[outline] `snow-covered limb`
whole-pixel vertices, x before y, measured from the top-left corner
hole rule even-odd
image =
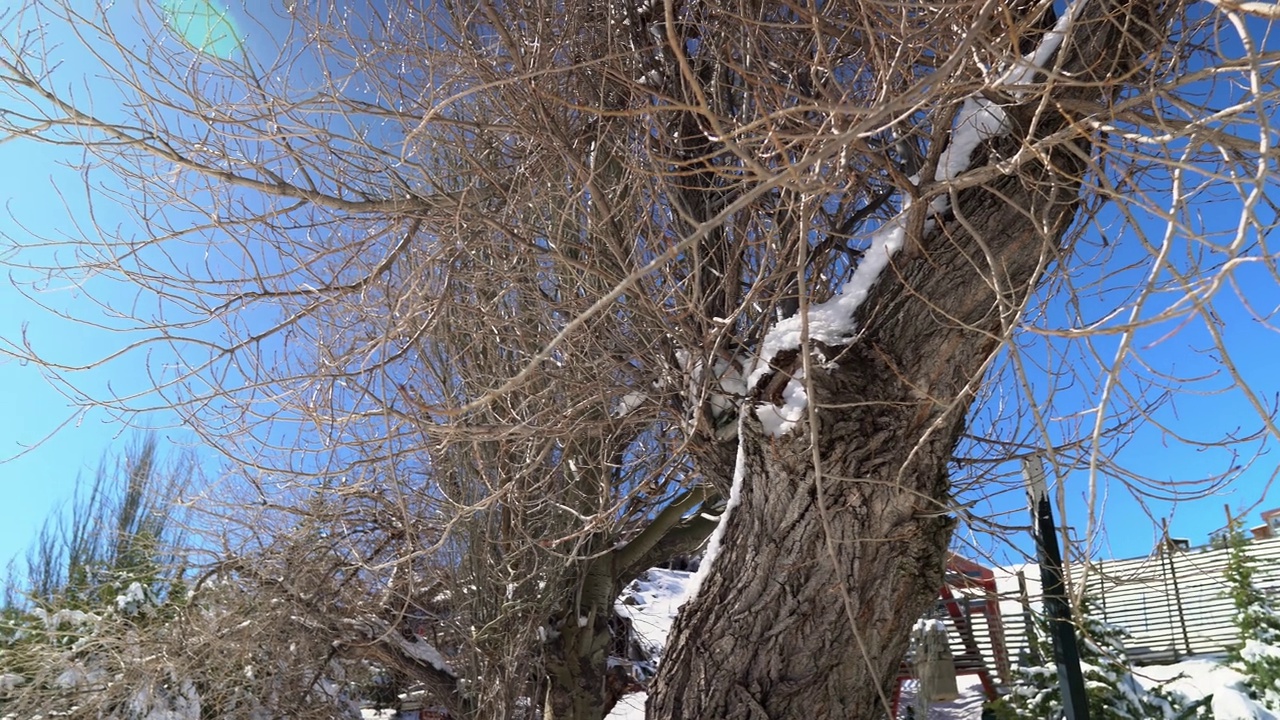
[[[1006,133],[1010,130],[1006,111],[979,91],[964,100],[935,174],[935,181],[942,182],[953,180],[970,168],[973,152],[983,142]],[[1063,42],[1068,26],[1078,15],[1086,0],[1074,0],[1056,21],[1053,29],[1044,35],[1033,51],[1024,56],[994,82],[995,89],[1029,84],[1045,68]],[[1024,91],[1014,89],[1013,97],[1022,97]]]
[[[764,338],[746,384],[748,388],[754,388],[771,370],[770,362],[782,352],[800,348],[803,339],[834,346],[849,343],[855,331],[854,316],[894,254],[903,246],[906,234],[907,213],[910,203],[905,201],[902,211],[883,225],[873,234],[870,247],[863,256],[850,280],[829,300],[810,306],[807,310],[778,322]],[[783,392],[783,403],[780,407],[769,403],[759,404],[755,410],[767,433],[772,436],[781,436],[791,431],[802,417],[808,401],[802,374],[798,373],[791,378]]]
[[[715,530],[711,534],[705,554],[697,571],[688,583],[685,601],[696,596],[706,578],[710,575],[711,569],[720,551],[726,530],[732,511],[740,504],[745,472],[745,458],[743,428],[745,421],[745,409],[739,413],[736,464],[730,494]]]
[[[619,400],[617,405],[610,415],[615,418],[622,418],[628,416],[636,409],[648,401],[648,397],[645,393],[639,392],[630,392],[625,395]]]
[[[893,255],[904,243],[906,231],[906,214],[910,203],[905,203],[902,212],[882,225],[872,236],[870,248],[864,254],[853,275],[832,298],[824,302],[811,305],[806,313],[798,313],[780,321],[767,333],[759,349],[757,361],[748,376],[747,387],[754,388],[770,371],[770,362],[782,352],[799,348],[806,331],[809,341],[833,345],[846,344],[855,331],[853,315],[866,297]]]
[[[736,416],[742,398],[746,396],[748,387],[744,377],[744,369],[750,361],[743,357],[720,355],[711,359],[709,375],[703,360],[684,349],[675,351],[675,359],[680,371],[684,375],[686,397],[690,399],[689,407],[706,407],[710,415],[709,419],[721,432],[720,439],[730,439],[736,427]]]
[[[944,151],[935,174],[935,181],[942,182],[953,180],[970,168],[973,152],[984,141],[1007,133],[1010,129],[1006,112],[1003,108],[980,93],[976,93],[964,100],[953,127],[948,145]],[[1053,29],[1046,33],[1032,52],[1026,55],[994,83],[995,88],[1025,85],[1032,82],[1036,74],[1044,69],[1062,43],[1069,25],[1079,12],[1085,0],[1075,0],[1057,20]],[[1024,91],[1014,90],[1014,97],[1020,97]]]
[[[407,639],[400,634],[393,632],[388,635],[404,654],[422,662],[447,675],[454,678],[458,677],[441,652],[431,644],[420,638]]]
[[[799,349],[803,338],[827,345],[843,345],[850,341],[857,330],[854,317],[887,266],[891,258],[905,243],[909,198],[898,214],[886,222],[872,235],[870,246],[859,262],[851,279],[831,298],[779,322],[766,335],[748,375],[747,387],[752,390],[771,370],[771,363],[781,352]],[[979,91],[963,100],[934,176],[935,182],[944,183],[955,179],[971,168],[973,153],[982,143],[1006,133],[1011,129],[1006,111]],[[1026,84],[1051,60],[1063,41],[1068,27],[1087,0],[1074,0],[1033,51],[1022,58],[994,83],[996,87]],[[755,409],[768,435],[777,436],[788,434],[803,416],[808,400],[802,377],[798,374],[792,377],[783,392],[783,405],[761,404]],[[950,204],[945,196],[940,196],[930,207],[935,212],[945,212]],[[934,227],[933,221],[928,221],[926,231]]]
[[[1280,20],[1280,4],[1273,2],[1265,2],[1253,1],[1237,2],[1233,0],[1206,0],[1211,4],[1222,10],[1230,12],[1239,12],[1259,17],[1271,21]]]
[[[1022,57],[1022,61],[1006,72],[996,85],[1005,86],[1022,85],[1031,82],[1035,74],[1047,68],[1049,63],[1065,38],[1068,27],[1079,15],[1087,0],[1072,0],[1061,15],[1057,19],[1053,28],[1045,34],[1032,52]]]
[[[946,182],[954,179],[970,168],[973,153],[982,142],[1000,135],[1008,131],[1007,113],[992,100],[976,95],[964,100],[955,122],[948,145],[943,152],[935,173],[935,182]]]
[[[457,679],[458,677],[441,652],[430,643],[418,637],[407,638],[399,632],[380,619],[366,618],[361,620],[349,619],[344,623],[358,628],[371,639],[388,641],[407,657],[414,659],[442,673],[450,678]]]

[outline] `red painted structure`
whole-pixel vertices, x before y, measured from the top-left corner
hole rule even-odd
[[[998,695],[997,677],[1003,682],[1009,678],[1010,669],[994,574],[991,570],[951,553],[944,575],[944,583],[939,593],[939,605],[946,614],[949,633],[960,642],[960,652],[953,652],[957,675],[977,675],[988,698],[994,700]],[[915,678],[912,669],[905,662],[896,681],[893,697],[893,712],[896,719],[903,682]],[[985,622],[990,642],[988,656],[984,654],[974,634],[974,623],[979,617]]]

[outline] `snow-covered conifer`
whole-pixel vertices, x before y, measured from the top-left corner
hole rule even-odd
[[[1191,704],[1179,695],[1162,687],[1146,689],[1136,679],[1131,662],[1124,645],[1127,631],[1098,618],[1096,605],[1086,599],[1083,613],[1078,614],[1080,658],[1086,685],[1089,717],[1093,720],[1209,720],[1208,698]],[[1061,689],[1057,669],[1051,658],[1045,658],[1045,664],[1016,668],[1007,694],[995,703],[992,709],[997,720],[1057,720],[1064,717]],[[1040,635],[1048,635],[1042,626]],[[1047,624],[1041,617],[1038,624]]]
[[[1228,586],[1228,593],[1236,609],[1235,620],[1241,644],[1228,653],[1234,666],[1246,676],[1246,683],[1255,698],[1271,709],[1280,709],[1280,612],[1271,598],[1254,583],[1255,562],[1247,552],[1247,542],[1239,531],[1233,527],[1228,536],[1229,557],[1224,573]]]

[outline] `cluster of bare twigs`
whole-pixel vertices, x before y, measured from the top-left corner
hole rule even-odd
[[[1233,289],[1263,326],[1272,318],[1238,283],[1276,280],[1269,185],[1275,57],[1235,5],[1197,16],[1176,2],[1139,21],[1160,25],[1149,60],[1104,93],[1058,92],[1076,80],[1037,49],[1069,27],[1049,2],[844,3],[578,2],[508,4],[445,2],[378,15],[319,4],[260,19],[223,58],[189,45],[149,7],[82,10],[73,2],[34,2],[0,16],[0,130],[14,138],[83,148],[96,212],[122,205],[138,225],[90,224],[64,238],[13,239],[34,302],[46,285],[108,278],[132,289],[128,308],[103,298],[108,326],[123,332],[120,350],[86,367],[66,364],[15,337],[3,351],[38,364],[81,405],[105,406],[125,417],[169,407],[244,471],[230,502],[214,503],[224,573],[285,602],[278,625],[327,638],[344,653],[432,683],[460,709],[502,717],[536,696],[580,626],[593,630],[572,652],[601,656],[613,596],[641,568],[697,546],[711,525],[692,511],[714,509],[732,483],[738,408],[744,400],[775,404],[801,361],[775,358],[780,385],[752,388],[745,376],[772,324],[829,298],[855,273],[874,231],[896,215],[920,238],[976,188],[1071,154],[1085,204],[1069,235],[1043,227],[1040,289],[1004,288],[990,258],[969,261],[998,288],[998,322],[974,327],[1004,348],[954,403],[977,396],[955,475],[959,506],[932,497],[929,512],[959,512],[975,531],[1007,532],[1010,519],[969,509],[1018,488],[1007,461],[1046,447],[1059,469],[1115,479],[1141,497],[1189,497],[1217,490],[1250,462],[1186,486],[1127,465],[1124,444],[1141,425],[1175,437],[1166,408],[1183,388],[1241,395],[1256,411],[1256,428],[1195,442],[1248,454],[1276,433],[1274,410],[1232,355],[1216,308]],[[947,152],[966,102],[1016,108],[1020,147],[979,167],[959,167]],[[56,43],[85,45],[106,76],[92,101],[69,86]],[[1213,367],[1182,374],[1149,348],[1180,332],[1210,345]],[[150,386],[133,395],[85,395],[77,376],[145,366]],[[425,666],[396,639],[408,628],[452,659],[449,671]],[[1198,211],[1216,188],[1233,193],[1227,222]],[[957,308],[935,307],[939,322],[956,322]]]

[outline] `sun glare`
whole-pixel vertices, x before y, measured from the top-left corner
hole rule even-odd
[[[223,59],[232,59],[242,48],[241,37],[235,22],[226,8],[207,0],[163,0],[162,6],[169,28],[196,50]]]

